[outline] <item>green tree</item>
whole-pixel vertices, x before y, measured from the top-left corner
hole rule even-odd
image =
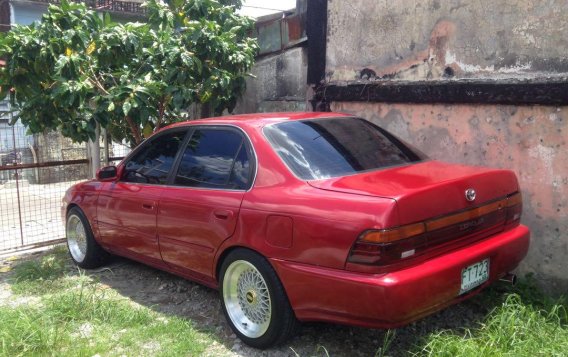
[[[146,4],[148,13],[147,22],[114,23],[107,14],[103,17],[81,4],[62,0],[60,6],[51,5],[39,24],[16,26],[0,38],[0,57],[6,59],[6,66],[0,69],[0,82],[3,97],[13,88],[12,102],[19,118],[33,134],[47,130],[58,130],[64,135],[78,142],[94,139],[97,124],[109,131],[115,140],[126,140],[136,145],[154,131],[169,123],[187,119],[187,110],[194,102],[211,109],[212,114],[219,115],[225,110],[232,111],[238,97],[245,89],[245,76],[252,66],[257,48],[256,41],[249,37],[253,23],[251,19],[237,15],[234,9],[240,5],[240,0],[172,0],[167,4],[160,0],[149,0]]]

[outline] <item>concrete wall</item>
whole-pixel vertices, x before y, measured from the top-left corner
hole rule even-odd
[[[524,198],[523,222],[531,228],[533,237],[529,254],[520,267],[520,273],[534,273],[555,291],[568,291],[568,266],[564,263],[568,257],[568,168],[566,159],[568,151],[568,107],[468,105],[428,105],[332,102],[332,110],[353,113],[368,119],[413,144],[432,158],[450,162],[489,166],[512,169],[517,173]]]
[[[245,113],[291,111],[299,111],[306,110],[307,70],[307,50],[302,47],[296,47],[277,54],[268,56],[258,59],[251,72],[254,77],[248,77],[246,91],[239,101],[233,113]]]
[[[532,0],[440,0],[416,1],[356,0],[348,1],[328,0],[326,81],[318,90],[325,93],[326,85],[345,87],[389,85],[396,92],[397,87],[414,83],[428,96],[430,84],[452,87],[450,83],[471,83],[482,82],[489,85],[515,82],[507,94],[515,93],[515,88],[537,82],[565,81],[568,76],[568,2],[551,0],[540,1]],[[441,96],[426,99],[433,104],[389,103],[389,96],[372,102],[348,101],[336,97],[330,110],[353,113],[369,119],[413,144],[433,158],[452,162],[512,169],[518,174],[524,198],[523,222],[531,228],[533,236],[529,255],[519,268],[521,273],[534,272],[552,291],[568,291],[568,189],[568,106],[524,105],[521,96],[509,95],[499,98],[500,93],[492,91],[496,104],[508,99],[511,105],[474,103],[448,105]],[[404,98],[396,97],[393,101],[404,102]]]
[[[369,77],[369,72],[379,78],[410,79],[432,79],[449,77],[468,78],[503,76],[507,77],[548,76],[568,71],[568,59],[566,55],[568,47],[568,2],[564,0],[478,0],[427,0],[423,1],[409,0],[388,1],[384,0],[352,0],[348,1],[328,0],[328,11],[327,75],[329,80],[338,81]],[[373,72],[361,71],[366,68]]]

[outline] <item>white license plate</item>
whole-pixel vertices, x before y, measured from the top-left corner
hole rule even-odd
[[[489,259],[485,259],[485,260],[478,262],[467,267],[462,270],[461,277],[461,284],[460,295],[480,285],[488,280],[489,276]]]

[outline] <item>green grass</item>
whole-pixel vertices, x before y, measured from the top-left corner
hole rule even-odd
[[[134,303],[113,290],[103,286],[84,274],[78,273],[66,266],[68,258],[56,249],[42,258],[21,263],[14,267],[12,275],[12,290],[16,295],[13,304],[0,306],[0,356],[26,356],[30,355],[53,356],[92,356],[98,354],[104,356],[199,356],[212,341],[210,336],[195,329],[190,321],[178,317],[165,315]]]
[[[189,320],[161,314],[147,307],[136,304],[72,266],[65,248],[57,248],[40,257],[21,262],[13,267],[8,280],[14,295],[10,304],[0,304],[0,356],[92,356],[98,354],[102,356],[183,356],[200,355],[213,340],[211,336],[196,329]],[[376,357],[396,355],[493,357],[500,356],[568,356],[568,301],[564,299],[553,299],[542,292],[531,278],[526,278],[513,288],[498,284],[463,304],[480,313],[471,327],[441,330],[414,336],[409,342],[406,335],[403,342],[394,330],[386,332],[375,353]],[[334,355],[322,346],[314,346],[314,355],[328,357]]]
[[[416,355],[423,356],[470,356],[474,357],[491,356],[568,356],[568,302],[563,298],[554,300],[542,293],[530,279],[525,279],[518,287],[503,293],[496,289],[489,290],[485,296],[480,297],[479,302],[489,304],[491,300],[497,299],[497,306],[492,309],[484,320],[480,321],[477,327],[465,329],[460,331],[452,330],[437,332],[426,337],[418,345]]]
[[[13,269],[13,274],[11,279],[11,287],[13,292],[18,294],[39,295],[67,288],[71,283],[66,275],[71,268],[71,263],[65,246],[58,246],[50,250],[48,254],[40,258],[24,261],[16,265]]]

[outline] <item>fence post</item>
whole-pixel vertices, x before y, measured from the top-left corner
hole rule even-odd
[[[103,161],[105,166],[108,166],[109,164],[110,150],[109,146],[108,133],[106,129],[102,127],[103,143]]]
[[[16,185],[17,201],[18,213],[20,233],[20,238],[21,244],[23,247],[24,243],[23,225],[22,218],[22,212],[20,192],[19,181],[19,176],[17,168],[14,170],[15,174],[14,177]],[[17,150],[16,143],[15,126],[13,112],[11,111],[12,105],[13,100],[11,100],[9,108],[10,108],[10,122],[12,126],[12,131],[13,151],[15,155],[15,159],[13,163],[14,166],[17,166],[18,162],[17,161],[17,153],[16,155]]]

